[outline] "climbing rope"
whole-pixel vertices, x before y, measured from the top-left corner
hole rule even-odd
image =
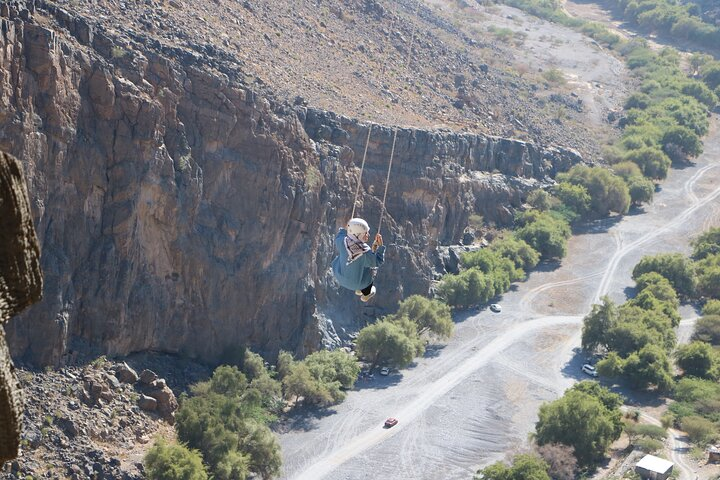
[[[355,213],[359,191],[362,183],[362,177],[364,169],[364,166],[367,154],[370,137],[372,129],[372,122],[369,126],[368,131],[364,153],[361,165],[359,177],[353,202],[353,206],[352,211],[350,218],[355,218]]]
[[[395,125],[389,163],[386,177],[384,193],[381,204],[381,210],[377,233],[380,234],[385,211],[386,200],[393,161],[398,129]],[[369,127],[362,161],[352,209],[351,218],[354,218],[359,193],[362,183],[362,179],[372,128],[372,122]],[[411,39],[404,64],[404,68],[407,72],[412,52],[414,41],[416,34],[416,23],[413,24]],[[414,17],[419,13],[420,2],[418,1],[416,5]],[[384,71],[386,62],[384,60],[381,75]]]
[[[392,166],[397,135],[397,129],[396,127],[394,134],[389,165],[386,178],[385,187],[384,193],[381,206],[381,212],[377,232],[379,234],[381,230],[385,209],[385,205],[386,199],[389,183],[390,175]]]

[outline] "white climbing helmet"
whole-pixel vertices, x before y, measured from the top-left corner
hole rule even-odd
[[[353,218],[348,222],[347,229],[348,233],[354,235],[358,237],[361,235],[369,232],[369,227],[368,223],[364,220],[360,218]]]

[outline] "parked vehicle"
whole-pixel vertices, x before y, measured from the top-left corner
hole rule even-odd
[[[389,418],[385,420],[384,427],[386,428],[390,428],[398,424],[398,420],[392,417]]]
[[[502,311],[502,307],[498,304],[491,304],[490,307],[489,307],[492,312],[499,313]]]
[[[388,367],[382,367],[380,371],[380,375],[386,376],[389,375],[390,371]]]
[[[596,377],[599,375],[598,374],[594,366],[589,364],[584,364],[582,367],[582,371],[588,375],[593,376],[591,377]]]

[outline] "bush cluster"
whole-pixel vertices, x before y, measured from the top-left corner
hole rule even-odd
[[[418,295],[414,295],[400,302],[398,310],[395,314],[386,316],[376,323],[363,328],[358,334],[357,343],[357,354],[374,365],[381,364],[398,367],[404,367],[411,363],[415,357],[423,354],[425,350],[425,338],[429,335],[434,335],[440,338],[448,338],[452,333],[454,329],[450,308],[441,301],[428,299]]]
[[[267,425],[274,417],[263,405],[263,392],[253,387],[247,376],[234,366],[219,366],[209,381],[197,383],[191,387],[192,396],[181,398],[181,404],[176,417],[176,428],[179,440],[201,453],[211,475],[218,480],[245,479],[253,472],[267,478],[278,474],[281,464],[280,447]]]
[[[674,0],[612,0],[615,5],[623,9],[625,18],[635,23],[646,30],[670,35],[675,38],[692,41],[704,46],[713,47],[720,44],[720,28],[707,22],[702,16],[703,12],[699,5],[685,2],[678,2]]]
[[[600,350],[609,352],[606,358],[598,363],[597,370],[602,376],[615,377],[623,376],[636,388],[655,386],[662,391],[671,390],[673,383],[670,355],[677,342],[674,329],[679,323],[680,318],[678,312],[679,301],[676,293],[667,279],[656,272],[650,272],[636,278],[638,292],[635,297],[618,307],[609,298],[604,297],[601,304],[594,306],[583,322],[582,347],[590,351]]]
[[[707,133],[709,124],[708,116],[710,111],[719,101],[711,77],[690,78],[681,70],[679,54],[674,49],[666,48],[658,52],[652,51],[644,40],[635,40],[618,47],[628,65],[641,80],[639,91],[629,97],[625,105],[625,116],[622,122],[624,128],[622,136],[613,158],[617,162],[629,161],[637,164],[644,176],[654,180],[664,179],[671,162],[684,162],[703,153],[701,137]],[[698,68],[707,73],[711,71],[714,63],[697,55]]]
[[[529,219],[515,234],[508,234],[505,238],[496,240],[488,248],[462,255],[461,260],[463,269],[459,275],[446,274],[438,287],[438,294],[448,305],[459,308],[485,303],[490,299],[507,291],[512,283],[525,277],[525,271],[535,267],[541,257],[535,246],[541,246],[548,250],[558,251],[564,256],[564,247],[569,231],[566,224],[560,239],[556,239],[557,221],[548,215],[542,218]]]

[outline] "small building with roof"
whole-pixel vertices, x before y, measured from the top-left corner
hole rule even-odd
[[[643,480],[667,480],[672,473],[674,465],[672,462],[652,455],[645,455],[636,465],[635,472],[640,475]]]
[[[708,448],[708,463],[720,463],[720,446],[712,446]]]

